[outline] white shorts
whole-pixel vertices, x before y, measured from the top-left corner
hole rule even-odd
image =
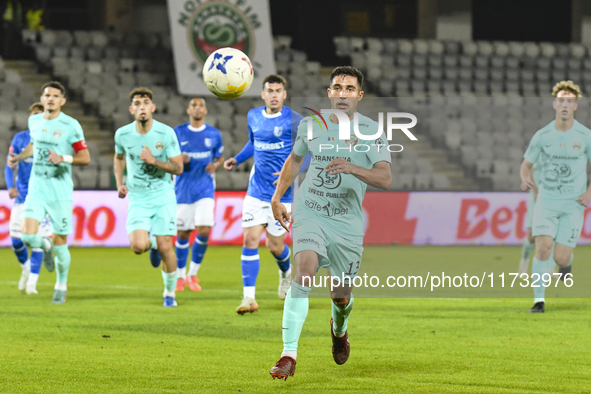
[[[283,235],[287,232],[274,217],[272,210],[271,204],[270,202],[262,201],[251,196],[246,196],[243,203],[242,222],[242,227],[245,228],[253,227],[262,224],[270,235],[278,237]],[[291,203],[283,203],[289,213],[291,210]]]
[[[21,232],[20,228],[21,224],[21,216],[24,204],[20,203],[15,203],[11,211],[10,222],[9,227],[10,237],[15,238],[21,238]],[[44,220],[40,223],[39,227],[38,232],[42,237],[50,237],[52,233],[51,228],[51,224],[49,216],[46,216]]]
[[[191,231],[198,226],[206,226],[213,227],[215,222],[214,215],[215,200],[212,198],[204,198],[190,204],[177,204],[177,230],[182,231]]]

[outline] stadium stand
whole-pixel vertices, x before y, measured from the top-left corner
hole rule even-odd
[[[149,86],[154,92],[158,110],[155,118],[169,125],[175,125],[186,122],[187,98],[176,93],[170,39],[167,34],[147,33],[108,34],[98,31],[58,31],[46,30],[41,33],[40,43],[32,44],[39,69],[65,84],[74,99],[82,103],[86,113],[98,117],[102,131],[97,131],[97,138],[100,142],[100,153],[109,156],[99,158],[98,178],[105,181],[112,172],[113,131],[118,127],[131,121],[127,108],[129,104],[128,94],[135,86]],[[278,72],[288,76],[290,96],[316,95],[324,93],[321,88],[320,63],[308,62],[304,53],[290,49],[291,37],[278,37],[275,41]],[[248,138],[246,130],[246,112],[255,106],[261,105],[260,100],[244,98],[230,102],[208,97],[207,103],[209,111],[207,122],[223,130],[227,157],[233,156],[241,150]],[[227,190],[245,190],[252,163],[247,163],[237,172],[220,171],[216,174],[217,188]],[[88,174],[80,173],[80,179],[98,175],[92,171]],[[80,186],[91,185],[91,180],[80,181]]]
[[[513,191],[520,190],[519,169],[526,149],[535,131],[547,124],[552,119],[550,93],[555,82],[565,79],[573,79],[585,92],[591,90],[591,52],[586,46],[574,43],[570,44],[503,42],[473,42],[334,37],[337,56],[350,58],[352,65],[361,69],[367,77],[369,90],[381,96],[415,97],[412,107],[418,112],[428,110],[428,125],[420,129],[429,136],[433,146],[445,148],[450,161],[460,164],[466,177],[474,179],[478,184],[478,190]],[[588,101],[583,99],[579,104],[577,118],[585,125],[591,120]],[[412,188],[420,190],[423,184],[423,171],[413,181]],[[406,166],[402,173],[413,174]],[[411,184],[406,178],[400,185]]]
[[[522,43],[516,42],[477,42],[335,37],[336,55],[365,72],[367,83],[365,89],[368,96],[397,97],[419,117],[428,120],[417,125],[419,141],[406,145],[403,153],[393,153],[391,190],[519,190],[519,166],[532,134],[548,122],[550,100],[537,96],[548,97],[554,81],[567,78],[573,79],[586,91],[591,89],[591,57],[588,48],[580,44]],[[83,169],[75,168],[74,179],[80,189],[112,189],[112,158],[114,129],[130,122],[128,93],[136,86],[148,86],[154,91],[157,108],[156,119],[173,126],[186,121],[185,111],[187,99],[176,92],[170,38],[166,33],[107,33],[100,31],[65,31],[43,30],[39,42],[29,43],[35,52],[36,66],[23,62],[0,62],[0,127],[14,131],[26,128],[27,108],[38,96],[37,90],[41,83],[50,79],[59,79],[69,89],[69,101],[66,111],[81,120],[94,155],[93,165]],[[277,72],[287,78],[290,97],[324,96],[327,77],[332,69],[307,60],[306,53],[291,49],[291,37],[279,36],[274,39]],[[246,118],[247,110],[262,104],[259,99],[242,98],[230,102],[208,97],[208,122],[223,131],[227,158],[235,155],[247,141]],[[237,172],[218,171],[217,188],[224,190],[245,190],[252,164],[248,163]],[[578,110],[577,116],[584,124],[591,120],[590,112]],[[0,150],[3,163],[7,155]]]

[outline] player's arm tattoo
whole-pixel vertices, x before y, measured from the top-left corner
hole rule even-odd
[[[183,166],[181,154],[177,156],[170,158],[170,161],[164,162],[156,158],[153,165],[162,171],[176,175],[182,174],[183,170]]]
[[[116,183],[118,188],[123,185],[123,175],[126,165],[126,159],[125,154],[123,154],[115,153],[114,160],[114,174],[116,179]]]

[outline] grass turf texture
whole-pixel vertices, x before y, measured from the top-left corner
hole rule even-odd
[[[239,317],[234,311],[241,298],[240,247],[209,247],[200,275],[203,292],[177,292],[178,308],[161,307],[163,286],[159,270],[151,268],[147,254],[136,257],[129,249],[73,249],[67,302],[63,305],[50,304],[55,276],[42,269],[37,295],[28,296],[16,290],[21,271],[11,250],[0,248],[0,322],[0,393],[264,393],[375,392],[392,393],[589,393],[591,380],[589,299],[548,299],[546,314],[528,314],[532,299],[357,299],[349,324],[351,356],[346,364],[338,367],[332,360],[329,326],[330,310],[329,299],[311,299],[309,313],[300,342],[296,374],[285,382],[271,379],[268,371],[278,359],[282,350],[281,331],[282,301],[277,298],[277,267],[268,252],[261,248],[262,260],[257,289],[258,313]],[[520,252],[519,247],[367,247],[363,259],[402,258],[435,259],[447,256],[457,259],[488,259],[497,263],[501,259],[517,269]],[[577,248],[573,268],[591,260],[590,248]]]

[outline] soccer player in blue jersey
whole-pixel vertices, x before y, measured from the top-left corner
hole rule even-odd
[[[71,258],[67,243],[67,237],[72,231],[73,185],[71,170],[72,165],[87,165],[90,161],[90,156],[81,126],[78,121],[60,111],[61,107],[66,103],[64,86],[53,80],[42,86],[41,102],[44,107],[44,113],[30,116],[28,120],[31,142],[19,155],[12,153],[9,162],[11,167],[32,156],[33,162],[28,192],[23,208],[21,226],[21,237],[24,243],[33,248],[44,248],[46,258],[50,257],[52,250],[47,248],[47,243],[38,232],[39,226],[48,215],[51,221],[53,248],[56,254],[57,276],[52,303],[61,304],[66,301],[67,289],[67,281]]]
[[[32,249],[30,261],[27,247],[21,239],[20,224],[23,207],[28,191],[28,186],[33,160],[32,158],[28,158],[20,163],[16,172],[7,164],[5,168],[5,179],[10,199],[16,199],[11,212],[9,231],[14,251],[18,261],[21,265],[22,271],[18,286],[19,291],[26,290],[26,294],[37,294],[36,285],[39,275],[41,264],[43,257],[43,249],[39,248]],[[30,130],[25,130],[20,132],[15,135],[12,141],[9,152],[11,154],[19,154],[30,144]],[[39,230],[41,236],[47,239],[51,233],[48,220],[44,220],[41,225]],[[44,111],[42,103],[33,103],[29,109],[29,116],[41,113]],[[53,258],[45,262],[49,272],[53,271],[54,267]]]
[[[259,258],[258,247],[263,231],[266,227],[267,235],[266,246],[273,255],[279,267],[279,283],[278,294],[280,299],[285,299],[291,281],[290,248],[283,242],[286,231],[274,217],[271,207],[271,198],[274,194],[277,177],[286,159],[291,153],[292,142],[291,131],[296,129],[302,117],[283,105],[287,95],[285,78],[271,74],[264,79],[261,96],[266,106],[253,109],[248,112],[248,124],[249,140],[241,152],[224,163],[224,168],[231,170],[254,155],[254,165],[243,206],[242,222],[244,237],[243,249],[241,257],[243,281],[243,300],[236,310],[238,314],[253,313],[259,309],[255,299],[255,287],[259,269]],[[290,212],[292,197],[290,187],[280,199]]]
[[[207,114],[206,101],[202,98],[191,98],[187,110],[190,121],[174,128],[180,145],[184,166],[184,172],[176,178],[175,187],[177,202],[177,240],[176,244],[177,272],[178,277],[175,290],[182,292],[187,285],[193,291],[201,291],[197,274],[208,245],[209,234],[214,224],[214,210],[215,172],[223,163],[223,155],[224,149],[221,132],[204,121]],[[197,236],[194,243],[188,277],[186,271],[186,266],[189,250],[189,239],[191,231],[197,228]]]
[[[153,92],[146,88],[136,88],[130,94],[130,113],[136,118],[133,122],[118,129],[115,134],[115,146],[114,169],[119,198],[125,198],[129,192],[128,216],[126,226],[132,250],[138,255],[150,250],[150,262],[157,268],[162,260],[162,276],[165,288],[163,295],[163,307],[176,307],[175,287],[176,283],[176,260],[172,243],[172,236],[176,234],[176,214],[177,208],[172,175],[180,175],[183,170],[182,158],[177,138],[172,128],[153,119],[153,113],[156,109],[153,99]],[[123,184],[123,172],[127,166],[127,182]]]
[[[524,191],[536,186],[532,176],[532,166],[541,159],[542,165],[535,170],[540,171],[541,183],[534,209],[532,233],[535,239],[535,254],[532,264],[532,275],[539,274],[538,286],[533,288],[534,294],[534,305],[529,312],[542,314],[545,310],[545,287],[539,283],[546,280],[543,276],[558,263],[562,275],[570,274],[570,269],[573,259],[573,252],[582,230],[584,219],[584,211],[591,201],[591,186],[587,187],[587,165],[591,157],[591,130],[576,121],[574,115],[578,106],[577,98],[582,97],[580,88],[571,81],[562,81],[554,86],[552,95],[554,96],[553,106],[556,112],[556,118],[534,135],[525,154],[520,173],[522,182],[521,186]]]

